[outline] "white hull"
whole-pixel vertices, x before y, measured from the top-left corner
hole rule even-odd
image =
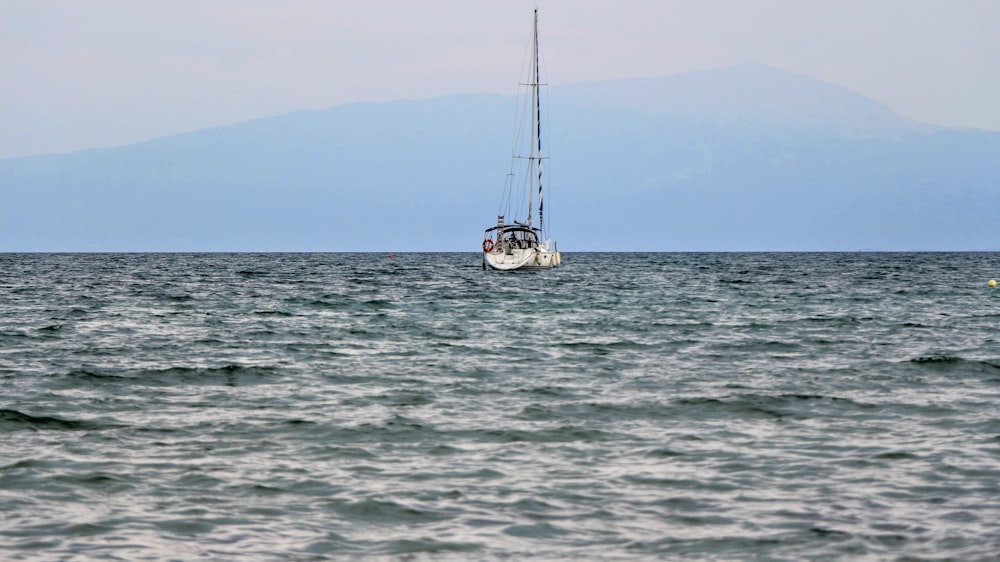
[[[485,263],[492,269],[504,271],[517,270],[549,269],[558,266],[561,261],[561,254],[557,251],[551,251],[544,248],[514,248],[508,252],[498,251],[484,252]]]

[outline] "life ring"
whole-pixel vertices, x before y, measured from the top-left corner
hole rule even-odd
[[[482,244],[483,251],[487,253],[488,253],[492,252],[494,248],[494,244],[492,240],[490,239],[485,239]]]

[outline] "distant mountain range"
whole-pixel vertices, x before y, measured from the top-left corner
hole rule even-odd
[[[907,120],[878,103],[845,88],[759,65],[746,64],[657,78],[584,83],[551,87],[548,92],[551,158],[545,165],[552,192],[546,204],[546,218],[563,252],[617,250],[660,251],[1000,250],[1000,132],[927,126]],[[115,148],[0,160],[0,251],[478,251],[482,230],[493,223],[509,161],[515,98],[484,94],[379,103],[359,103],[256,120]]]

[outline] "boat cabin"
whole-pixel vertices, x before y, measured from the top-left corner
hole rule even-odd
[[[519,225],[498,225],[485,230],[485,237],[495,239],[495,245],[501,248],[504,253],[510,254],[515,249],[529,249],[538,247],[538,229]]]

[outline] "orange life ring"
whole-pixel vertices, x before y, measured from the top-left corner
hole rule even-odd
[[[485,239],[482,244],[483,251],[487,253],[491,252],[494,248],[494,244],[492,240],[490,239]]]

